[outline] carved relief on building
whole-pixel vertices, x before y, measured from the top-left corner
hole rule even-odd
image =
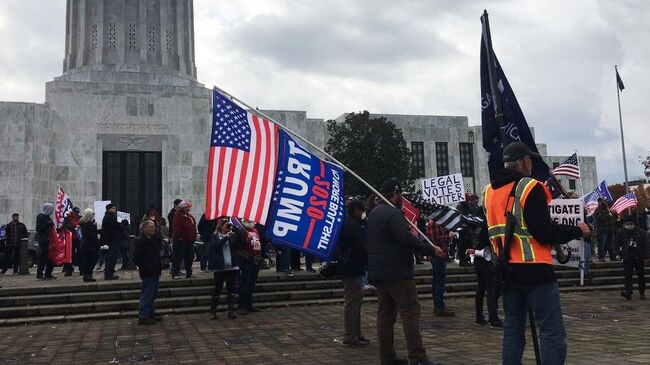
[[[103,131],[121,131],[125,133],[134,132],[165,132],[169,130],[169,126],[167,124],[147,123],[118,123],[104,122],[102,123],[97,123],[98,130]]]

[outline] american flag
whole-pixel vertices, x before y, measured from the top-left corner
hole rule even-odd
[[[278,125],[248,112],[235,104],[220,93],[214,89],[213,94],[213,121],[209,155],[207,185],[206,216],[209,220],[224,216],[231,216],[251,220],[262,224],[266,222],[270,200],[272,196],[277,166],[278,134]]]
[[[634,192],[630,192],[617,199],[610,209],[614,213],[618,214],[626,209],[637,206],[637,200]]]
[[[553,170],[553,176],[568,176],[576,179],[580,179],[580,171],[578,163],[577,153],[575,153],[569,157],[561,164]]]

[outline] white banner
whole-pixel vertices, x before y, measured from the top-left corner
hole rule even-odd
[[[550,214],[553,221],[560,224],[575,225],[583,221],[583,201],[580,199],[553,199],[549,205]],[[566,246],[571,252],[571,257],[568,263],[564,264],[560,264],[556,259],[555,251],[552,252],[553,255],[554,265],[566,266],[579,268],[579,264],[583,261],[584,255],[584,241],[581,239],[570,241]]]
[[[95,220],[97,224],[97,228],[101,230],[102,221],[104,217],[106,210],[106,205],[107,205],[111,203],[110,199],[109,201],[94,201],[93,207],[95,214]]]
[[[422,179],[421,182],[422,194],[422,198],[430,202],[440,204],[451,204],[461,202],[465,200],[465,189],[462,176],[459,172],[458,174]]]

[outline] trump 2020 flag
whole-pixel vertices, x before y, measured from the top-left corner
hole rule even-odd
[[[483,29],[480,56],[481,96],[483,147],[489,154],[488,166],[491,178],[498,171],[503,168],[502,156],[504,147],[501,140],[500,129],[496,119],[496,108],[494,95],[492,95],[490,79],[490,70],[488,56],[488,45],[487,18],[482,16]],[[492,56],[495,63],[496,74],[494,78],[495,88],[500,94],[502,112],[504,116],[506,144],[517,142],[525,143],[534,152],[539,153],[529,127],[512,89],[495,55],[492,51]],[[542,158],[534,158],[532,176],[541,181],[547,181],[550,176],[550,169]]]
[[[274,243],[285,246],[329,260],[336,244],[343,221],[345,208],[344,193],[344,172],[339,166],[322,160],[297,143],[285,132],[281,130],[279,134],[280,145],[277,178],[271,206],[269,219],[266,225],[266,235]]]
[[[613,198],[611,194],[608,189],[608,186],[606,180],[603,180],[596,188],[595,190],[599,196],[607,200],[610,204],[613,202]]]
[[[277,165],[277,146],[278,126],[274,123],[248,112],[231,101],[217,91],[213,89],[213,121],[209,152],[206,207],[206,219],[210,220],[225,216],[232,216],[266,224],[268,208],[272,195]]]
[[[72,262],[72,232],[66,229],[63,229],[63,223],[65,218],[74,206],[70,198],[69,197],[60,186],[58,186],[57,195],[54,213],[55,218],[54,222],[55,226],[51,228],[50,237],[50,244],[48,254],[48,258],[57,266]]]

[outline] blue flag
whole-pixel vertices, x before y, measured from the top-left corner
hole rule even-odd
[[[494,103],[495,99],[492,94],[490,79],[490,69],[488,61],[488,33],[486,27],[487,18],[482,15],[483,29],[480,66],[481,78],[481,96],[483,147],[489,154],[488,164],[490,177],[503,168],[502,156],[504,147],[502,143],[499,126],[496,119],[496,113],[497,107]],[[495,63],[496,74],[494,78],[495,88],[500,94],[501,107],[504,117],[506,144],[517,142],[525,143],[534,152],[539,152],[525,118],[512,89],[495,55],[491,54]],[[534,158],[532,176],[541,181],[547,181],[551,175],[548,165],[540,158]]]
[[[596,188],[594,191],[597,192],[598,196],[605,199],[611,204],[613,201],[613,196],[612,198],[610,191],[609,193],[608,186],[606,180],[603,180]]]
[[[266,235],[273,243],[286,246],[329,260],[336,244],[343,222],[345,209],[344,188],[344,172],[339,166],[323,161],[296,142],[284,130],[279,131],[279,159],[275,187],[270,209],[270,216],[267,225]]]

